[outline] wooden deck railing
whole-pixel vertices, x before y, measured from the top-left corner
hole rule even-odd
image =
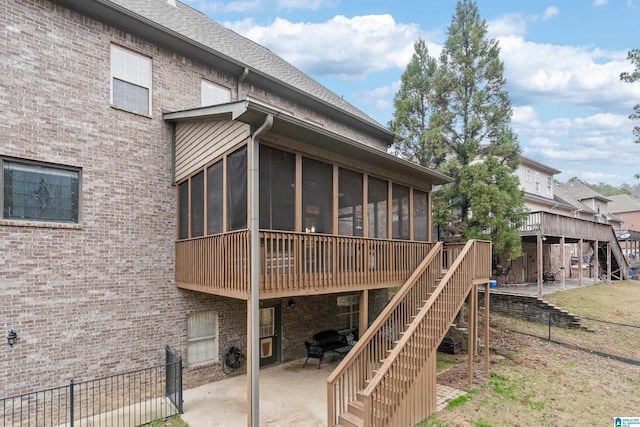
[[[599,223],[587,220],[546,212],[533,212],[527,218],[520,228],[521,235],[533,235],[538,234],[552,236],[564,237],[574,239],[579,239],[609,241],[612,228],[610,224]]]
[[[180,241],[176,242],[175,265],[176,284],[181,287],[209,293],[237,296],[248,295],[250,291],[249,280],[249,230],[243,230],[235,232]]]
[[[269,298],[283,296],[337,292],[368,287],[399,286],[407,279],[432,248],[434,243],[407,241],[373,239],[305,233],[261,231],[259,256],[260,274],[260,298]],[[247,297],[250,291],[249,278],[249,233],[245,230],[236,232],[176,242],[176,282],[178,286],[210,293],[240,297]]]
[[[470,241],[461,250],[458,245],[450,254],[459,254],[452,262],[442,280],[443,252],[441,244],[435,246],[390,303],[348,354],[328,379],[328,425],[338,424],[340,418],[357,399],[364,399],[364,426],[401,425],[413,425],[435,412],[435,350],[444,336],[474,284],[487,282],[491,273],[491,242]]]

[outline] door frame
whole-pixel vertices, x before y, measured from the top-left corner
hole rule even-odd
[[[259,323],[261,323],[263,310],[273,310],[273,335],[263,336],[262,333],[262,325],[260,325],[259,349],[260,359],[260,367],[280,363],[281,361],[281,348],[282,344],[281,335],[282,325],[281,306],[279,302],[274,302],[276,303],[260,304],[259,313],[260,316]],[[266,357],[263,357],[264,352],[268,352],[270,349],[270,356]]]

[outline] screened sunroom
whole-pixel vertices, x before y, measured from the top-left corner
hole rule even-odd
[[[250,265],[249,224],[253,217],[259,225],[259,294],[261,299],[290,296],[344,292],[398,286],[406,280],[431,249],[430,193],[432,186],[448,182],[447,177],[390,155],[383,151],[330,132],[314,124],[249,101],[239,102],[165,114],[165,119],[175,125],[175,176],[177,187],[178,220],[176,246],[176,283],[177,287],[248,300],[250,293],[249,269]],[[251,196],[257,196],[258,212],[251,212]],[[252,164],[257,180],[251,181]],[[267,117],[271,117],[268,127],[264,126]]]

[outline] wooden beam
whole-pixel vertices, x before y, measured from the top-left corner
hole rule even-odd
[[[600,243],[597,239],[593,246],[593,261],[591,262],[593,265],[593,275],[595,279],[595,282],[597,285],[598,281],[598,277],[600,277]]]
[[[561,250],[561,282],[562,290],[565,290],[565,275],[566,269],[565,262],[566,264],[565,255],[565,238],[563,235],[560,240]],[[568,268],[571,268],[570,264]]]
[[[489,337],[490,333],[490,287],[489,283],[485,283],[484,304],[485,309],[484,318],[484,341],[485,345],[484,350],[484,367],[485,377],[489,375],[490,349]]]
[[[578,274],[579,280],[579,286],[582,287],[583,285],[583,239],[580,239],[578,244],[579,246],[578,250],[579,256],[579,270]]]
[[[303,216],[302,209],[302,188],[303,184],[302,173],[302,154],[296,154],[295,179],[295,232],[302,232],[303,230],[302,220]]]
[[[362,337],[366,331],[368,327],[368,317],[369,297],[368,290],[365,289],[360,292],[359,305],[359,326],[358,337]]]
[[[538,298],[542,298],[543,284],[543,272],[544,267],[543,258],[543,243],[542,236],[538,234],[537,239],[537,274],[538,294]]]

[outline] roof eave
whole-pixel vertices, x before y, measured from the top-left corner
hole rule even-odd
[[[205,45],[152,21],[108,0],[53,0],[66,7],[110,25],[141,37],[174,51],[208,65],[213,63],[223,71],[239,76],[246,69],[250,70],[248,81],[252,81],[265,88],[276,88],[287,93],[298,101],[311,102],[329,117],[336,118],[350,125],[384,141],[389,146],[393,143],[394,134],[383,126],[365,120],[345,110],[336,107],[332,104],[247,65]]]
[[[337,153],[364,161],[379,167],[390,168],[415,178],[423,179],[428,178],[430,185],[441,185],[453,182],[452,178],[372,147],[363,144],[323,128],[313,123],[293,116],[275,108],[254,101],[245,100],[236,102],[173,112],[164,113],[163,118],[170,122],[177,122],[195,120],[237,120],[248,124],[254,127],[260,126],[268,115],[274,116],[274,120],[270,131],[285,136]]]

